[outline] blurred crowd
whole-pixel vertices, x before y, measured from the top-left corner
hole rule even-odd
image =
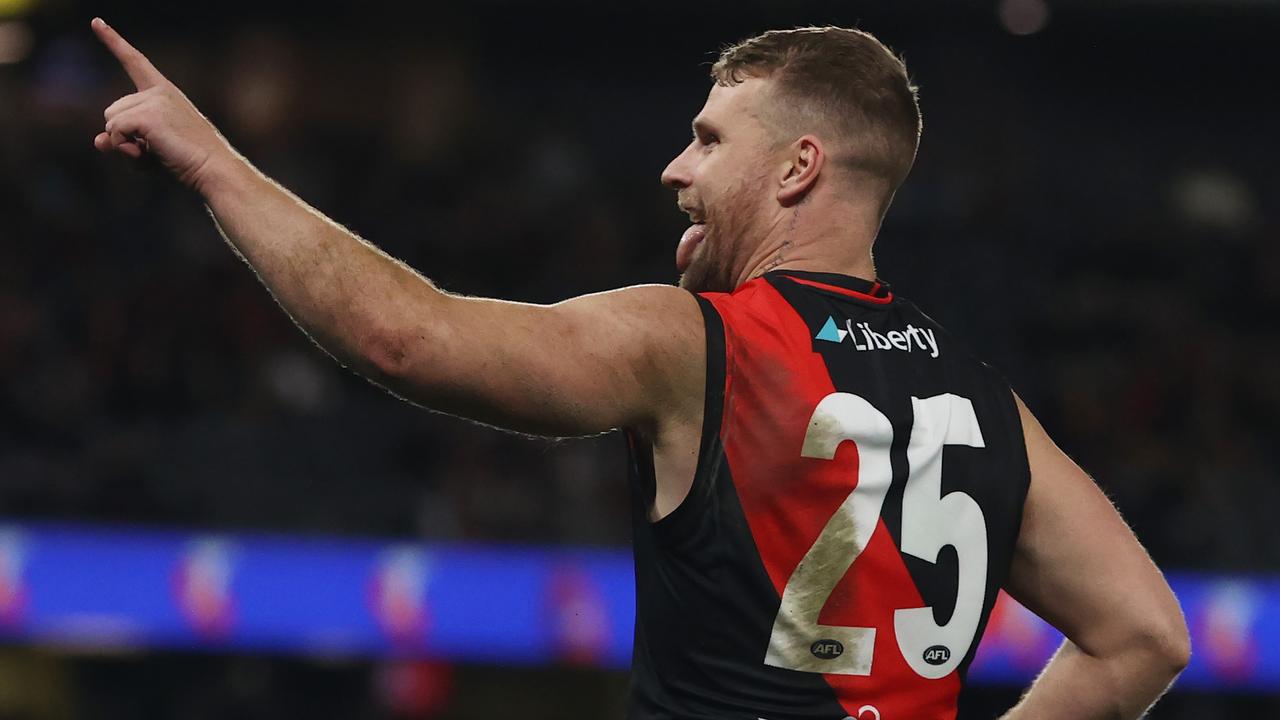
[[[1278,101],[1255,92],[1245,57],[1216,57],[1192,21],[1157,28],[1137,47],[1118,27],[1099,31],[1083,20],[1043,39],[957,33],[896,18],[882,32],[905,56],[921,89],[926,128],[919,162],[886,222],[876,253],[880,274],[1006,374],[1062,447],[1097,477],[1159,561],[1170,567],[1260,570],[1280,568],[1278,425],[1280,421],[1280,245],[1280,181],[1265,115]],[[157,171],[98,155],[91,144],[105,106],[132,88],[90,35],[86,22],[41,35],[29,59],[0,68],[0,507],[8,517],[469,540],[609,544],[628,541],[623,441],[616,434],[587,440],[541,441],[509,436],[402,404],[340,368],[302,335],[222,242],[200,202]],[[335,27],[299,33],[271,22],[205,29],[132,25],[123,17],[115,24],[156,62],[254,163],[312,204],[454,292],[544,302],[632,283],[675,281],[672,255],[683,221],[657,174],[687,140],[687,124],[705,96],[707,53],[734,34],[668,39],[659,58],[638,29],[616,48],[568,23],[537,39],[509,30],[344,35]]]

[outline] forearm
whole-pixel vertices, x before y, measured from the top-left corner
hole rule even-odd
[[[238,156],[226,158],[217,168],[211,168],[198,188],[223,236],[248,263],[273,296],[302,329],[335,358],[363,373],[377,376],[388,349],[411,322],[426,323],[434,306],[446,297],[416,273],[320,213]]]
[[[1138,648],[1109,657],[1095,657],[1084,652],[1069,641],[1064,643],[1022,700],[1004,716],[1002,720],[1129,720],[1141,717],[1169,686],[1181,669],[1158,651]]]

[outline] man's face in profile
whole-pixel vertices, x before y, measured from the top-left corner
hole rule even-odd
[[[750,255],[766,233],[771,150],[775,147],[771,131],[759,120],[759,104],[769,100],[769,80],[749,78],[735,86],[714,85],[703,108],[693,122],[694,137],[688,146],[664,169],[661,182],[677,190],[677,202],[694,222],[681,238],[676,253],[676,269],[681,272],[680,286],[693,292],[728,292],[734,290]]]

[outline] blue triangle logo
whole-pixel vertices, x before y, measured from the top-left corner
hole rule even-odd
[[[843,330],[838,327],[833,317],[829,316],[828,319],[816,336],[815,339],[836,343],[842,342],[848,334],[848,330]]]

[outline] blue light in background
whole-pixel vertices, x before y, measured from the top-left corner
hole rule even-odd
[[[628,551],[499,546],[433,545],[259,535],[217,535],[43,524],[15,523],[0,527],[0,637],[15,641],[63,646],[257,651],[315,656],[416,657],[493,664],[578,664],[624,669],[629,665],[634,618],[633,571]],[[1193,660],[1177,687],[1203,689],[1272,690],[1280,684],[1280,578],[1178,574],[1169,578],[1184,607],[1193,636]],[[1003,594],[993,613],[969,679],[977,683],[1025,685],[1061,642],[1061,635]]]

